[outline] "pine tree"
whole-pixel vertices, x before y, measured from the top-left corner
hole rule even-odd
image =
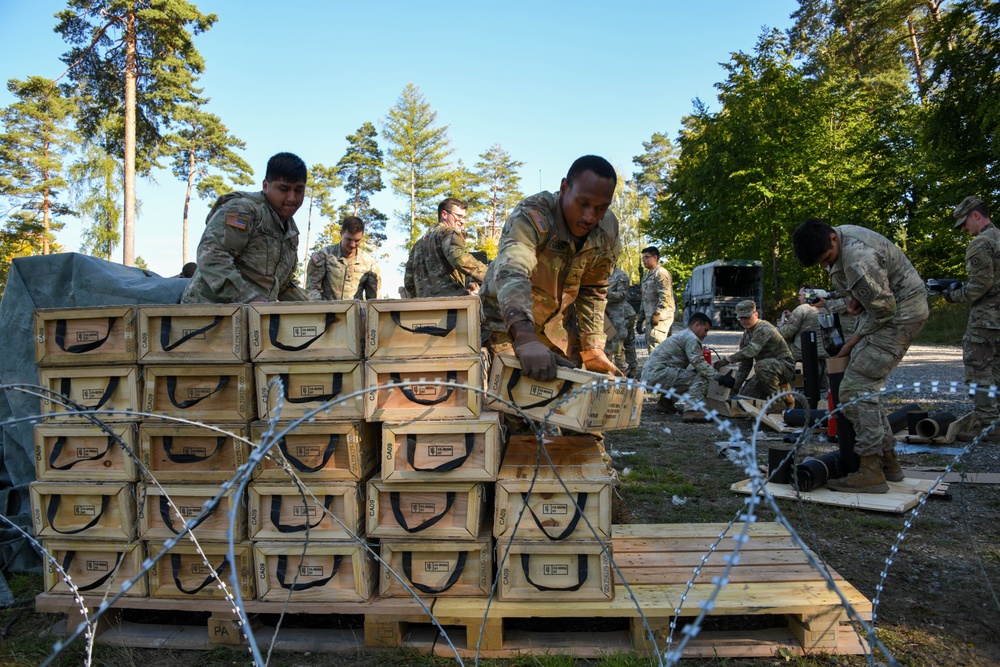
[[[376,142],[377,132],[372,122],[365,122],[355,133],[347,136],[348,146],[344,155],[336,165],[336,174],[343,182],[343,186],[348,195],[346,202],[342,206],[342,215],[355,215],[365,220],[365,246],[369,248],[378,248],[386,241],[385,226],[388,217],[370,205],[370,196],[384,189],[381,172],[384,167],[383,155]]]
[[[95,142],[85,146],[81,157],[69,167],[69,177],[71,184],[75,209],[82,220],[90,222],[83,231],[81,252],[110,261],[114,249],[121,243],[120,225],[122,216],[121,206],[123,173],[122,164]]]
[[[306,250],[307,257],[310,252],[340,241],[340,226],[338,222],[341,213],[336,206],[334,191],[343,185],[335,167],[330,167],[317,163],[310,168],[306,188],[306,195],[309,199],[309,207],[307,215],[307,228],[305,241],[303,245]],[[314,206],[317,210],[318,215],[327,220],[310,250],[309,239],[311,230],[312,216]]]
[[[524,163],[513,159],[499,144],[495,144],[479,156],[481,160],[475,164],[479,176],[484,179],[488,195],[485,236],[490,239],[497,239],[503,223],[516,205],[523,197],[520,187],[520,176],[517,171]]]

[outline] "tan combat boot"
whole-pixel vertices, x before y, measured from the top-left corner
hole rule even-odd
[[[834,491],[860,493],[887,493],[889,489],[886,479],[881,467],[881,457],[877,454],[860,456],[860,465],[858,471],[841,478],[828,481],[826,486]]]
[[[894,448],[882,451],[881,455],[880,464],[886,480],[894,482],[899,482],[904,480],[905,476],[903,472]]]

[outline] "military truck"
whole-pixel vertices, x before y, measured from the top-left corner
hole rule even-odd
[[[723,259],[696,266],[683,291],[684,322],[687,326],[691,313],[702,312],[712,320],[714,327],[727,328],[737,328],[738,324],[735,309],[737,303],[751,298],[757,305],[758,311],[762,309],[763,285],[763,266],[760,260],[735,260]]]

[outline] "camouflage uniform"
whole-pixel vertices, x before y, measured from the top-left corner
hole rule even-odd
[[[475,282],[482,282],[487,266],[476,259],[466,251],[466,242],[462,231],[444,223],[440,222],[419,239],[411,249],[405,266],[404,287],[409,295],[420,298],[429,297],[467,296],[469,292],[466,287],[467,278]]]
[[[844,414],[854,426],[856,433],[855,452],[860,456],[878,455],[895,447],[895,439],[879,395],[886,378],[897,366],[913,340],[923,327],[928,317],[926,290],[923,282],[904,253],[884,236],[860,226],[845,225],[833,228],[840,240],[839,259],[826,269],[837,292],[855,298],[865,310],[857,319],[855,333],[861,338],[853,348],[840,386],[839,399],[845,404],[862,395],[864,399],[845,408]],[[847,297],[826,302],[832,313],[846,312]]]
[[[669,336],[674,317],[675,308],[671,274],[663,267],[658,265],[656,269],[646,273],[641,280],[642,311],[646,337],[647,349],[651,351],[660,343]],[[658,325],[651,326],[651,319],[654,314],[659,316]]]
[[[307,297],[294,281],[294,273],[297,263],[298,230],[292,218],[284,224],[268,203],[263,192],[233,192],[219,198],[210,211],[197,253],[197,268],[181,297],[181,303],[246,303],[261,296],[269,301],[306,301]]]
[[[637,361],[634,341],[636,312],[626,299],[630,281],[628,276],[622,269],[616,268],[610,277],[607,298],[606,317],[612,323],[616,330],[614,338],[608,340],[605,346],[605,353],[620,370],[632,369],[633,373],[637,365]]]
[[[540,340],[558,353],[572,359],[578,359],[581,350],[605,347],[604,319],[609,277],[616,263],[620,250],[619,226],[616,216],[609,211],[582,242],[571,234],[564,221],[558,193],[541,192],[520,202],[506,222],[500,236],[497,257],[487,269],[480,294],[483,307],[483,335],[488,338],[493,351],[512,351],[512,343],[508,332],[516,322],[532,322]]]
[[[786,320],[777,327],[778,331],[788,344],[794,361],[802,362],[801,339],[802,332],[816,331],[817,356],[820,361],[818,369],[819,373],[820,391],[825,390],[828,384],[825,361],[829,356],[825,348],[825,342],[819,318],[820,314],[818,309],[809,304],[803,303],[798,306],[791,312]]]
[[[669,338],[652,351],[642,370],[641,380],[648,385],[661,385],[664,389],[672,388],[679,393],[687,392],[694,401],[705,401],[709,383],[717,374],[704,358],[702,343],[691,329],[686,329],[682,332]]]
[[[377,298],[380,281],[379,269],[373,257],[359,248],[355,250],[354,257],[344,258],[341,244],[337,243],[326,247],[312,254],[307,270],[306,288],[310,300],[373,299]]]
[[[740,363],[735,378],[735,393],[754,398],[768,398],[780,391],[780,385],[792,382],[795,374],[794,362],[788,346],[776,328],[765,320],[759,319],[756,325],[750,329],[745,330],[739,344],[739,351],[727,358],[732,363]],[[752,369],[755,373],[754,378],[747,379]]]
[[[1000,386],[1000,307],[1000,231],[990,222],[972,240],[967,249],[965,259],[968,280],[962,288],[951,291],[948,299],[954,302],[968,302],[971,306],[966,334],[963,338],[963,353],[967,384],[976,383],[979,387]],[[974,398],[976,419],[983,428],[998,417],[997,399],[989,396],[988,392],[977,392]]]

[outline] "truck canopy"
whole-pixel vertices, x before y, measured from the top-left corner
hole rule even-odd
[[[692,312],[702,312],[712,320],[714,327],[734,327],[738,324],[735,311],[736,304],[745,299],[753,300],[757,305],[758,311],[762,309],[763,286],[763,263],[758,260],[722,259],[697,266],[693,271],[683,291],[684,321],[687,325]]]

